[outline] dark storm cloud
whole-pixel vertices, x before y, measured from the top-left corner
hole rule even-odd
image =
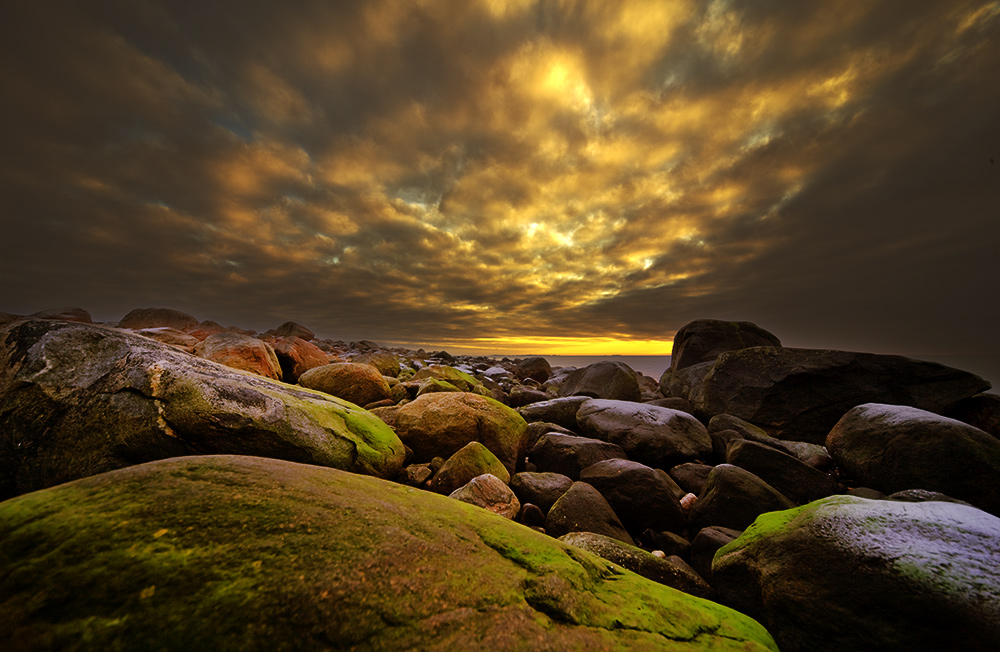
[[[692,2],[433,1],[413,2],[14,2],[5,7],[0,46],[2,157],[2,309],[22,313],[62,304],[79,304],[103,319],[116,319],[134,306],[167,305],[210,319],[262,329],[292,318],[332,337],[489,345],[580,336],[664,341],[691,318],[754,319],[792,344],[916,352],[997,351],[1000,326],[997,213],[997,133],[999,2]]]

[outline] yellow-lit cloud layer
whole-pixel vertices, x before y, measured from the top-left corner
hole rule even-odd
[[[292,318],[329,337],[447,343],[485,350],[641,354],[667,354],[672,333],[693,317],[753,319],[779,333],[810,333],[834,345],[904,350],[927,348],[960,323],[967,347],[987,347],[1000,310],[974,299],[996,289],[997,139],[1000,2],[782,1],[367,0],[363,2],[136,2],[20,3],[3,10],[0,79],[3,85],[3,309],[27,311],[67,303],[112,313],[147,304],[171,305],[208,318],[265,328]]]

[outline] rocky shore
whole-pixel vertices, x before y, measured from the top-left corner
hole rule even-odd
[[[292,321],[260,334],[165,309],[135,309],[115,324],[94,324],[85,309],[63,308],[25,316],[0,314],[0,647],[6,650],[331,650],[995,650],[1000,648],[1000,398],[983,379],[965,371],[897,356],[782,347],[779,337],[750,322],[694,321],[677,332],[670,368],[658,380],[638,374],[620,362],[599,362],[583,368],[551,368],[544,358],[471,357],[321,339]]]

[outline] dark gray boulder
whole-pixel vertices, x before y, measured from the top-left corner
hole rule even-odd
[[[678,557],[659,557],[637,547],[623,543],[617,539],[590,532],[575,532],[558,537],[561,542],[576,546],[651,580],[689,594],[708,599],[715,599],[715,591],[687,564]]]
[[[796,505],[776,489],[748,471],[729,464],[720,464],[710,473],[703,492],[695,503],[689,519],[692,528],[696,531],[709,526],[718,526],[741,530],[746,528],[762,513],[792,508]]]
[[[685,463],[673,467],[668,472],[670,476],[677,484],[681,488],[687,493],[692,493],[699,496],[702,493],[708,477],[714,467],[710,465],[695,463]]]
[[[580,396],[553,399],[535,403],[522,407],[517,410],[527,422],[547,422],[554,423],[573,431],[577,428],[576,415],[579,408],[589,398]]]
[[[579,474],[582,469],[602,460],[628,457],[619,445],[591,438],[549,433],[540,437],[529,452],[528,459],[530,463],[534,464],[537,471],[563,474],[575,480],[579,478]]]
[[[679,489],[668,475],[637,462],[621,459],[609,459],[594,464],[582,470],[579,477],[580,481],[588,483],[600,492],[612,507],[627,530],[635,537],[648,528],[661,531],[683,532],[686,525],[686,517],[681,507],[677,494]]]
[[[943,502],[908,503],[835,496],[796,509],[762,515],[741,537],[718,551],[713,562],[712,583],[724,603],[761,621],[772,632],[783,652],[810,652],[818,650],[915,651],[957,650],[991,652],[997,649],[1000,633],[1000,519],[974,508]]]
[[[717,432],[737,431],[741,438],[756,442],[786,453],[813,467],[824,469],[833,466],[833,461],[825,447],[817,444],[779,439],[768,434],[765,430],[735,416],[722,413],[711,418],[708,424],[710,436]],[[725,457],[726,444],[722,449],[721,458]],[[718,446],[713,435],[713,449]]]
[[[612,361],[600,361],[574,371],[561,383],[558,392],[560,397],[579,396],[586,396],[594,398],[629,401],[640,401],[641,391],[634,371],[624,363]]]
[[[693,387],[698,386],[713,367],[714,360],[693,365],[677,370],[668,368],[660,378],[659,385],[661,393],[666,397],[685,400],[695,412],[692,413],[697,413],[697,406],[688,400]]]
[[[961,400],[950,406],[943,414],[978,428],[1000,439],[1000,394],[990,393],[983,393]]]
[[[739,467],[752,473],[776,489],[798,505],[839,493],[838,482],[831,476],[809,465],[786,453],[753,441],[737,439],[729,443],[726,463]]]
[[[515,366],[514,371],[517,377],[522,380],[533,379],[539,383],[543,383],[548,380],[552,373],[552,369],[549,362],[543,357],[536,356],[523,359]]]
[[[911,407],[870,403],[853,408],[834,426],[826,440],[828,449],[844,474],[858,484],[876,489],[888,494],[907,489],[922,489],[939,492],[970,503],[993,514],[1000,514],[1000,440],[968,424]]]
[[[757,347],[722,353],[701,383],[694,387],[689,398],[701,412],[707,415],[730,414],[755,424],[778,438],[821,444],[832,427],[848,410],[862,403],[876,402],[911,406],[938,413],[959,400],[989,389],[990,383],[973,374],[930,362],[920,361],[898,356],[823,350]]]
[[[551,507],[573,484],[573,480],[565,475],[549,472],[520,472],[511,477],[510,486],[522,503],[528,503],[536,505],[543,513],[547,513]]]
[[[160,327],[170,327],[182,331],[191,330],[199,326],[199,321],[191,315],[177,310],[164,308],[133,309],[120,320],[118,327],[133,330]]]
[[[585,482],[574,482],[570,489],[559,498],[548,512],[545,522],[545,530],[549,535],[557,538],[571,532],[591,532],[604,535],[634,545],[633,540],[608,502],[595,488]]]
[[[625,451],[629,458],[652,467],[669,468],[679,463],[707,458],[712,453],[712,443],[705,426],[690,414],[672,409],[625,401],[593,399],[583,404],[577,412],[577,420],[580,431],[588,436],[617,444]]]
[[[678,370],[700,363],[713,361],[723,352],[760,346],[781,347],[780,341],[776,336],[755,324],[745,321],[734,322],[709,319],[700,319],[688,323],[679,330],[674,337],[671,361],[671,369]]]
[[[393,478],[400,470],[405,456],[403,444],[386,424],[366,411],[330,396],[246,373],[178,351],[171,347],[125,331],[75,322],[32,320],[13,323],[0,331],[0,497],[8,497],[98,473],[153,460],[208,452],[272,457]]]

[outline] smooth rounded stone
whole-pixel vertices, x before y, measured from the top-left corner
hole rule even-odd
[[[674,337],[671,361],[671,369],[677,370],[701,363],[715,361],[720,354],[729,351],[754,347],[781,347],[781,342],[775,335],[751,322],[745,321],[726,321],[710,319],[699,319],[688,323],[679,329]]]
[[[697,530],[710,526],[721,526],[733,529],[745,529],[762,513],[792,508],[796,505],[776,489],[748,471],[729,464],[721,464],[712,469],[705,487],[691,511],[689,520],[692,527]]]
[[[231,329],[227,329],[217,322],[209,320],[204,320],[196,326],[185,329],[185,331],[200,341],[215,333],[224,332]]]
[[[641,397],[639,385],[634,371],[623,362],[600,361],[574,371],[567,376],[560,386],[558,392],[560,397],[581,396],[603,399],[629,401],[639,401]]]
[[[482,444],[474,441],[466,445],[447,459],[428,484],[428,490],[447,495],[470,482],[473,478],[485,474],[490,474],[498,478],[505,483],[509,483],[510,475],[502,463]]]
[[[397,378],[401,372],[401,362],[398,356],[389,352],[379,351],[371,351],[363,354],[352,360],[354,362],[364,364],[369,364],[375,367],[383,376]]]
[[[697,406],[689,400],[692,389],[700,384],[704,377],[713,369],[714,362],[704,362],[676,370],[668,368],[661,377],[659,385],[661,393],[668,397],[680,398],[691,404],[697,413]]]
[[[189,333],[169,327],[158,327],[156,328],[148,328],[135,331],[136,334],[149,338],[164,344],[170,345],[193,354],[200,340]]]
[[[571,431],[575,431],[577,427],[576,415],[580,406],[590,398],[582,397],[570,397],[558,398],[531,404],[517,410],[527,422],[534,422],[539,421],[557,424]]]
[[[517,412],[493,399],[468,392],[438,392],[424,395],[402,406],[395,415],[395,429],[401,440],[413,450],[415,461],[426,461],[436,456],[449,457],[471,441],[479,441],[496,456],[511,474],[515,472],[518,461],[523,455],[523,437],[528,425]]]
[[[536,505],[543,513],[547,513],[551,507],[573,484],[573,480],[567,476],[558,473],[544,472],[520,472],[511,477],[510,486],[522,503],[530,503]]]
[[[965,505],[972,507],[969,503],[953,498],[941,493],[919,489],[911,489],[902,491],[896,492],[883,498],[885,500],[889,500],[907,502],[922,502],[931,501],[946,502]]]
[[[433,476],[433,472],[429,464],[412,464],[403,468],[400,474],[396,477],[396,481],[402,484],[415,487],[421,487]]]
[[[686,519],[676,494],[679,489],[667,475],[637,462],[621,459],[608,459],[582,469],[579,479],[597,489],[607,501],[628,531],[637,536],[648,528],[681,532],[686,527]]]
[[[710,526],[700,529],[691,541],[690,556],[692,566],[698,574],[712,584],[712,564],[716,552],[723,547],[736,539],[742,534],[743,530],[716,526]]]
[[[405,387],[410,388],[415,386],[415,390],[413,393],[413,399],[427,394],[439,392],[462,392],[463,390],[450,382],[434,378],[425,378],[419,381],[402,383]]]
[[[701,494],[707,481],[708,476],[714,467],[710,465],[691,462],[674,466],[668,472],[670,476],[677,484],[682,489],[686,492],[697,495]]]
[[[333,397],[244,373],[121,330],[69,322],[34,320],[17,322],[0,331],[0,499],[150,460],[209,452],[273,457],[393,478],[402,467],[405,448],[394,432],[374,415]]]
[[[477,476],[466,484],[450,493],[448,497],[485,509],[511,521],[520,513],[521,505],[514,493],[500,478],[488,473]]]
[[[639,536],[639,542],[642,547],[649,550],[658,550],[663,552],[667,557],[676,556],[687,559],[690,555],[691,545],[688,540],[676,533],[668,531],[657,532],[651,529],[647,529]]]
[[[816,468],[825,469],[833,466],[834,462],[825,446],[805,442],[789,441],[779,439],[770,435],[763,429],[732,415],[722,414],[714,416],[709,422],[708,427],[710,434],[732,430],[738,432],[743,439],[760,443],[793,456],[805,463]],[[720,454],[720,458],[724,460],[726,447],[724,445]],[[713,443],[714,451],[717,444],[714,436]]]
[[[576,480],[583,469],[603,460],[617,458],[624,459],[628,457],[619,445],[591,438],[551,433],[540,436],[528,454],[528,461],[533,463],[538,471],[559,473]]]
[[[704,425],[690,414],[671,409],[624,401],[593,399],[583,404],[577,413],[577,423],[582,433],[588,436],[617,444],[625,451],[629,458],[653,467],[668,468],[679,463],[707,458],[712,452],[711,440]]]
[[[303,652],[341,647],[362,650],[588,650],[643,649],[775,651],[772,639],[760,625],[726,607],[686,595],[619,568],[587,552],[455,500],[389,482],[328,469],[259,458],[223,456],[164,460],[57,487],[0,504],[0,557],[13,572],[0,573],[0,632],[18,634],[18,650],[231,650],[235,652],[278,648]]]
[[[713,562],[713,583],[725,603],[764,622],[784,652],[815,650],[953,650],[993,652],[1000,636],[1000,519],[980,510],[952,503],[875,501],[837,495],[800,508],[761,516],[741,537],[718,551]]]
[[[200,357],[230,367],[275,380],[281,380],[282,376],[281,368],[275,353],[269,344],[255,337],[233,332],[222,332],[207,337],[195,346],[194,353]]]
[[[532,528],[540,528],[544,530],[545,515],[539,506],[529,503],[522,503],[521,510],[516,518],[517,522]]]
[[[557,538],[571,532],[591,532],[604,535],[634,545],[633,540],[608,502],[595,488],[585,482],[573,482],[570,488],[555,502],[546,515],[545,530],[549,535]]]
[[[990,393],[982,393],[959,401],[950,406],[943,414],[948,417],[961,421],[980,429],[1000,439],[1000,394]]]
[[[468,373],[447,365],[434,364],[420,369],[409,380],[418,381],[429,378],[446,382],[465,392],[473,392],[479,394],[485,394],[486,390],[480,381]]]
[[[691,402],[684,398],[672,396],[657,399],[646,402],[646,404],[659,407],[663,407],[676,410],[694,415],[696,410]]]
[[[1000,440],[968,424],[925,411],[903,406],[869,403],[852,408],[831,430],[826,441],[827,447],[844,475],[864,485],[888,494],[908,489],[922,489],[939,492],[970,503],[993,514],[1000,514]]]
[[[32,314],[26,317],[26,319],[41,319],[70,321],[89,324],[93,323],[92,318],[89,312],[81,308],[75,307],[62,307],[60,308],[47,309]]]
[[[763,347],[755,347],[721,354],[701,383],[693,388],[689,398],[701,412],[707,415],[730,414],[753,423],[781,439],[822,444],[830,430],[847,411],[860,404],[872,402],[911,406],[934,412],[941,412],[955,402],[989,389],[990,383],[973,374],[936,363],[914,360],[899,356],[834,351]]]
[[[329,355],[313,343],[302,338],[291,336],[269,338],[266,340],[273,348],[282,371],[283,380],[291,384],[297,383],[302,374],[312,369],[323,366],[331,362]]]
[[[725,461],[729,443],[734,440],[743,439],[743,437],[737,430],[719,430],[708,433],[712,441],[713,451],[713,457],[721,462]]]
[[[160,327],[170,327],[178,330],[187,331],[195,328],[199,325],[199,321],[191,315],[177,310],[162,308],[133,309],[121,319],[118,324],[119,328],[135,330]]]
[[[551,398],[547,393],[540,390],[520,385],[518,385],[511,388],[509,395],[509,403],[511,407],[518,408],[535,403],[546,401]]]
[[[539,383],[545,383],[550,377],[552,373],[552,369],[550,363],[543,357],[535,356],[522,359],[516,366],[514,370],[517,377],[522,380],[531,378]]]
[[[617,539],[590,532],[573,532],[559,537],[560,541],[578,547],[649,579],[686,593],[707,599],[713,599],[716,593],[695,571],[678,557],[668,558],[661,558],[637,547],[623,543]]]
[[[280,338],[287,337],[296,337],[309,342],[315,338],[315,334],[308,328],[302,325],[292,321],[288,321],[266,334],[272,334]]]
[[[550,433],[562,434],[574,436],[579,436],[576,432],[572,431],[557,424],[549,422],[537,421],[528,423],[525,435],[525,446],[526,450],[530,450],[542,435]]]
[[[305,371],[299,378],[299,385],[323,392],[361,406],[392,397],[391,392],[387,381],[377,369],[371,365],[354,363],[330,363]]]
[[[779,491],[786,497],[799,505],[840,493],[837,481],[831,476],[804,463],[793,456],[765,445],[749,440],[738,439],[731,442],[728,448],[726,462],[750,472]]]

